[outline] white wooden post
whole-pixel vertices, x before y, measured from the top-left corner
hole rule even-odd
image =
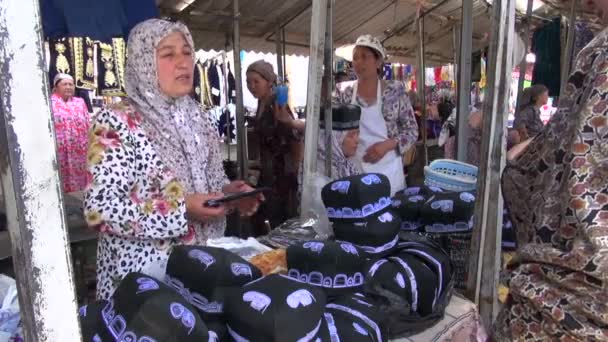
[[[57,164],[54,126],[49,104],[50,97],[43,48],[39,4],[38,0],[0,0],[0,176],[5,197],[9,231],[12,243],[12,252],[17,281],[22,320],[24,325],[25,340],[29,342],[46,341],[81,341],[77,313],[77,304],[73,279],[67,227],[62,203],[63,199]]]
[[[512,54],[514,38],[515,0],[494,0],[488,70],[488,94],[484,103],[482,144],[478,182],[477,199],[475,210],[475,225],[473,230],[471,259],[468,276],[468,287],[478,306],[481,317],[486,327],[490,327],[498,312],[498,280],[501,267],[501,244],[503,209],[500,182],[501,174],[505,164],[506,148],[505,137],[512,68]]]
[[[303,219],[309,217],[313,198],[311,185],[313,173],[317,170],[316,162],[316,158],[318,139],[321,90],[321,84],[324,67],[323,63],[324,59],[326,26],[328,5],[326,0],[313,0],[312,5],[312,9],[309,62],[307,93],[306,117],[305,138],[305,144],[303,168],[301,210],[300,214]]]

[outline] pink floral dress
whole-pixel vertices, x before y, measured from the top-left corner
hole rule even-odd
[[[73,97],[67,102],[63,100],[60,96],[53,94],[51,98],[53,113],[59,163],[63,189],[66,192],[82,191],[86,186],[87,149],[88,141],[88,133],[90,122],[90,117],[85,103],[83,99],[77,97]]]

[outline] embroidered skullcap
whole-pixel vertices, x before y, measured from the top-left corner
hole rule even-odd
[[[71,75],[63,73],[59,73],[54,77],[53,84],[55,86],[57,86],[58,83],[63,80],[69,80],[74,81],[74,79]]]
[[[247,69],[247,72],[255,72],[259,74],[266,80],[274,84],[278,78],[274,72],[273,66],[269,63],[263,60],[258,60],[250,65]]]

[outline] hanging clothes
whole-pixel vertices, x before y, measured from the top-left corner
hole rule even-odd
[[[208,80],[210,86],[211,102],[213,106],[220,106],[221,101],[220,94],[221,96],[220,89],[220,80],[217,68],[215,63],[211,63],[207,71]]]
[[[534,32],[531,46],[531,50],[536,56],[536,61],[533,74],[532,84],[544,84],[549,90],[549,96],[559,96],[561,84],[561,46],[560,42],[561,22],[560,18],[556,18],[550,23],[542,27]]]
[[[223,64],[218,64],[216,66],[219,78],[220,99],[220,105],[221,107],[225,107],[227,103],[226,92],[226,85]]]
[[[481,79],[481,70],[482,68],[481,63],[482,55],[480,51],[479,51],[472,54],[471,65],[471,82],[479,82]]]
[[[106,96],[125,96],[126,94],[124,86],[124,70],[126,55],[126,45],[124,39],[120,38],[113,38],[110,44],[100,42],[97,44],[98,50],[97,56],[98,70],[98,90],[101,95]]]
[[[203,88],[203,81],[204,83],[203,77],[204,69],[201,63],[197,62],[195,65],[193,77],[193,96],[196,101],[204,106],[205,104],[203,93],[204,89]]]
[[[62,73],[74,76],[74,66],[72,48],[69,38],[49,39],[50,62],[49,75],[49,79],[51,87],[55,86],[51,83],[57,74]]]
[[[435,81],[435,73],[434,68],[426,68],[425,71],[425,85],[428,86],[435,86],[436,82]]]
[[[434,75],[435,83],[438,84],[442,82],[442,78],[441,76],[442,72],[442,68],[441,67],[437,67],[435,68],[434,69]]]
[[[77,37],[69,39],[72,47],[72,51],[74,58],[74,78],[76,87],[84,89],[93,90],[96,88],[95,77],[95,70],[94,55],[95,45],[93,40],[89,38],[80,38]]]
[[[229,90],[228,88],[229,96],[229,103],[237,104],[236,103],[236,81],[234,76],[230,67],[230,63],[228,63],[228,84]]]
[[[391,80],[393,79],[393,75],[392,68],[390,63],[386,63],[384,66],[383,71],[384,79],[387,80]]]

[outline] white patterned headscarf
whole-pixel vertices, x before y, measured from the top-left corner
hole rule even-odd
[[[216,131],[211,133],[203,120],[210,120],[201,110],[197,102],[188,95],[178,98],[172,98],[161,91],[157,78],[156,49],[162,39],[175,32],[181,32],[194,53],[194,45],[190,32],[184,24],[160,19],[151,19],[138,24],[130,33],[128,41],[128,56],[125,73],[125,83],[127,95],[143,118],[142,125],[160,158],[176,175],[184,185],[186,192],[210,193],[220,191],[225,182],[225,177],[210,177],[206,171],[210,149],[213,145],[206,141],[204,137],[217,135]]]

